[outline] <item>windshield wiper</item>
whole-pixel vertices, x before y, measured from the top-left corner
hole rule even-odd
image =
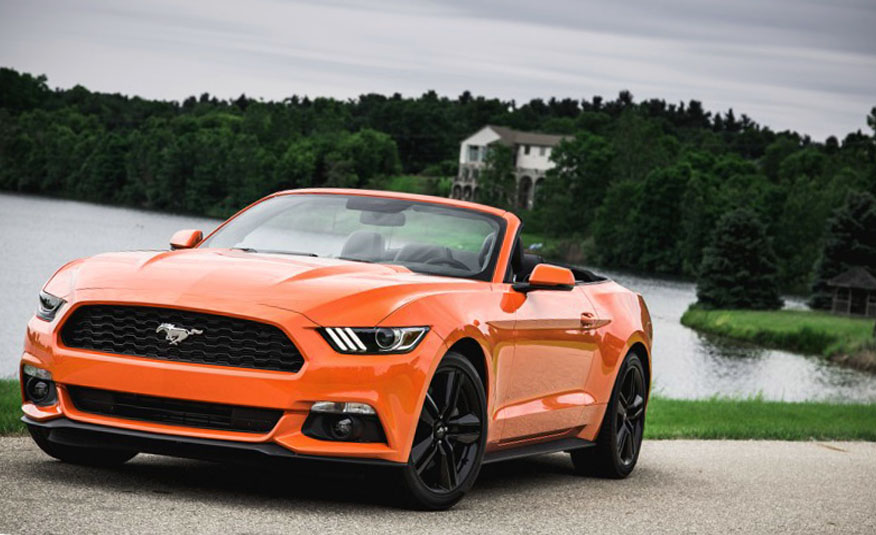
[[[314,257],[318,257],[319,255],[315,253],[307,252],[285,251],[279,250],[257,250],[253,248],[245,247],[234,247],[231,249],[251,253],[278,254],[301,256]]]

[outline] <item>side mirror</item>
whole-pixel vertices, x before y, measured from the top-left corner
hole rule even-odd
[[[548,264],[537,264],[533,270],[529,278],[528,282],[518,282],[513,284],[512,288],[519,292],[525,293],[536,290],[548,290],[569,291],[573,289],[575,285],[574,275],[570,269]]]
[[[181,230],[174,233],[170,240],[170,244],[171,250],[184,249],[188,249],[193,247],[199,243],[203,238],[203,234],[201,230],[187,229],[185,230]]]

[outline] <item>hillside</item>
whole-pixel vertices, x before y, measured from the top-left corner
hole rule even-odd
[[[454,176],[460,140],[487,123],[576,137],[554,152],[558,166],[538,198],[536,211],[523,214],[528,231],[553,236],[585,254],[588,262],[646,271],[689,275],[694,273],[718,216],[741,205],[755,210],[766,224],[780,262],[782,287],[802,291],[809,285],[828,215],[851,193],[876,190],[876,107],[868,119],[875,130],[817,142],[795,132],[775,132],[732,110],[712,114],[695,100],[676,104],[654,99],[638,102],[625,90],[615,100],[591,99],[534,100],[523,105],[464,93],[453,100],[430,92],[416,98],[370,94],[351,101],[291,97],[275,103],[248,99],[220,100],[206,93],[177,103],[90,92],[81,85],[67,90],[51,90],[46,78],[0,68],[0,189],[186,213],[223,216],[271,191],[305,186],[396,187],[412,182],[401,174],[441,177]],[[446,182],[432,181],[428,191],[446,194]]]

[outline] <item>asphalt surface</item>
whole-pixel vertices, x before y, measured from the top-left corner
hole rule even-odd
[[[118,469],[90,469],[63,464],[46,457],[26,438],[1,438],[0,443],[0,533],[311,533],[397,533],[710,533],[876,533],[876,444],[855,442],[648,441],[644,445],[639,465],[631,477],[622,481],[607,481],[573,476],[567,454],[558,454],[486,466],[472,492],[450,512],[418,513],[393,507],[391,492],[380,475],[366,478],[336,471],[257,469],[142,455]]]

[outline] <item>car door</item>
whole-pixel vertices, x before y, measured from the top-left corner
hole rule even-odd
[[[596,331],[592,327],[596,312],[580,286],[570,290],[538,290],[529,292],[516,312],[514,331],[514,356],[511,362],[510,383],[500,417],[503,421],[502,442],[560,433],[583,426],[584,407],[593,403],[593,397],[585,390],[591,365],[598,349]]]

